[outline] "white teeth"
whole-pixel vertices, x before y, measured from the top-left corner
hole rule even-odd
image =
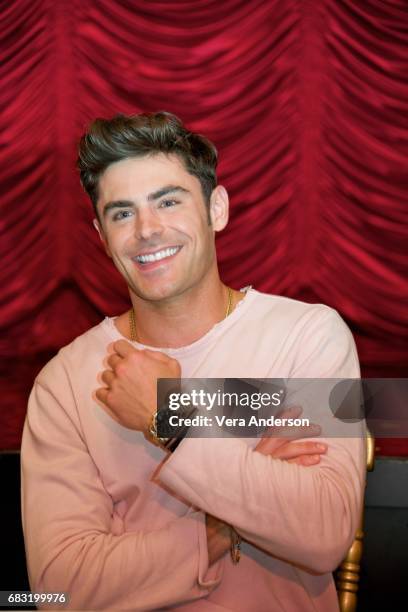
[[[168,248],[157,252],[153,254],[141,255],[136,258],[139,263],[145,263],[157,261],[173,255],[180,250],[180,247],[176,247],[172,248]]]

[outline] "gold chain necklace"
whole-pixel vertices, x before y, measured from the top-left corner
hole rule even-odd
[[[136,326],[136,322],[134,309],[133,306],[129,312],[129,317],[130,337],[131,341],[136,342],[137,340]],[[233,294],[232,289],[228,286],[228,298],[226,312],[224,319],[228,317],[231,312],[232,302],[232,298]]]

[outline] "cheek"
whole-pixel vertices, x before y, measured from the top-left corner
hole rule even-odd
[[[108,247],[111,251],[119,254],[125,252],[133,244],[134,246],[134,239],[132,234],[131,229],[125,226],[115,229],[115,231],[110,232],[109,238],[107,244]]]
[[[194,215],[187,217],[184,214],[183,217],[174,221],[172,224],[172,228],[180,233],[185,235],[195,242],[200,242],[207,241],[209,232],[209,226],[206,218],[202,218]]]

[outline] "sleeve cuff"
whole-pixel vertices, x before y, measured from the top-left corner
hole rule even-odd
[[[205,514],[199,511],[197,523],[198,534],[199,556],[198,579],[198,585],[203,588],[208,589],[212,589],[220,583],[222,578],[224,566],[224,557],[217,561],[210,567],[209,566],[207,538],[205,519]]]

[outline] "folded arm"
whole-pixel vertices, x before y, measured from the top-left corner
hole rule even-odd
[[[160,477],[163,482],[193,504],[231,524],[245,539],[275,556],[317,572],[330,572],[337,566],[354,536],[358,523],[361,506],[363,476],[360,466],[364,463],[362,442],[357,439],[344,441],[327,440],[328,451],[319,464],[308,468],[275,459],[258,453],[241,440],[227,439],[186,439],[160,472]]]
[[[65,406],[61,404],[47,385],[36,382],[32,393],[23,437],[22,452],[22,486],[23,524],[30,582],[33,591],[66,591],[70,597],[70,607],[100,609],[151,609],[206,596],[217,582],[215,567],[209,571],[205,517],[204,512],[193,512],[174,520],[161,529],[150,531],[123,532],[115,528],[113,500],[104,487],[97,468],[88,451],[76,418],[68,382],[64,383]]]
[[[320,463],[308,469],[261,454],[249,446],[246,441],[233,438],[205,439],[185,439],[159,472],[161,481],[193,504],[229,523],[249,542],[284,560],[320,573],[332,571],[340,562],[353,539],[359,522],[363,496],[366,466],[364,422],[358,432],[356,427],[352,438],[320,438],[329,448]],[[319,309],[304,326],[304,337],[298,340],[299,354],[294,356],[291,378],[359,378],[359,368],[357,356],[351,333],[336,313],[329,309]]]

